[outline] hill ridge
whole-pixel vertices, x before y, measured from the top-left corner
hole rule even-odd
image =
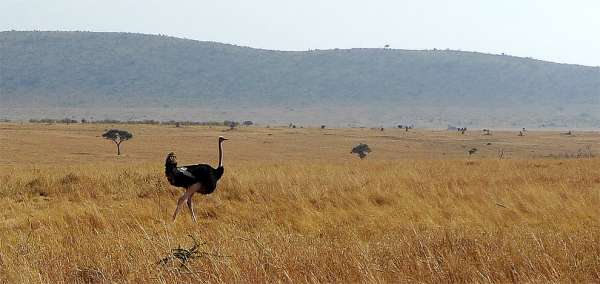
[[[91,31],[69,30],[0,30],[0,34],[5,33],[66,33],[113,34],[134,35],[154,37],[158,37],[168,39],[188,41],[209,44],[215,44],[234,47],[250,49],[260,51],[285,52],[294,53],[301,52],[338,51],[365,50],[386,50],[412,52],[446,52],[469,53],[480,55],[499,56],[540,62],[571,66],[586,67],[596,69],[600,69],[600,66],[587,65],[574,63],[560,62],[535,58],[527,56],[520,56],[502,53],[500,54],[470,50],[465,50],[444,48],[422,49],[415,49],[395,48],[391,47],[387,48],[373,47],[330,48],[317,48],[305,50],[287,50],[264,48],[242,45],[231,43],[205,40],[183,37],[174,36],[165,34],[155,34],[115,31]]]
[[[331,49],[303,51],[279,51],[168,36],[131,33],[62,31],[58,32],[28,32],[0,31],[0,91],[3,107],[24,108],[73,108],[82,110],[115,109],[125,106],[132,110],[147,108],[177,109],[195,106],[207,110],[224,109],[230,116],[243,109],[262,109],[256,119],[268,121],[302,119],[301,113],[290,116],[285,110],[303,111],[324,123],[388,124],[409,120],[431,125],[472,125],[489,124],[494,121],[484,117],[490,110],[502,110],[503,115],[509,117],[507,111],[520,116],[524,110],[536,115],[529,123],[562,125],[570,120],[588,126],[600,125],[600,117],[593,112],[593,108],[600,105],[600,67],[558,63],[507,55],[496,55],[471,51],[383,49],[379,48]],[[350,111],[380,114],[348,122],[335,115]],[[429,113],[420,118],[413,118],[410,108],[417,108]],[[497,117],[498,125],[511,125],[520,122]],[[263,113],[265,109],[279,109],[270,115]],[[441,107],[443,114],[431,113]],[[472,114],[479,111],[486,114]]]

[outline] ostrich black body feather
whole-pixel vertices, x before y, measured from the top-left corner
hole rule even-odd
[[[182,167],[177,167],[177,163],[172,161],[168,156],[165,165],[165,174],[170,184],[177,187],[187,188],[196,183],[202,184],[202,190],[199,192],[203,194],[211,194],[215,189],[218,181],[222,176],[224,172],[224,167],[213,168],[212,166],[205,164],[190,165]]]

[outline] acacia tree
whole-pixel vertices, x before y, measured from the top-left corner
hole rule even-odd
[[[371,150],[367,144],[361,143],[360,144],[356,146],[352,149],[350,153],[352,154],[356,154],[361,158],[359,159],[364,159],[367,155],[367,154],[371,152]]]
[[[124,141],[126,141],[132,138],[133,136],[130,132],[123,130],[113,129],[111,129],[102,135],[103,138],[113,141],[116,144],[117,148],[117,155],[121,155],[120,148],[120,144]]]

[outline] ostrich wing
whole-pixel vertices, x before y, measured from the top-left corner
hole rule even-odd
[[[195,177],[192,173],[188,171],[187,167],[180,167],[176,168],[178,172],[186,176],[191,178],[195,178]]]
[[[181,187],[188,187],[193,184],[197,182],[195,176],[185,167],[178,167],[171,170],[173,171],[168,174],[168,179],[170,183],[174,186]]]

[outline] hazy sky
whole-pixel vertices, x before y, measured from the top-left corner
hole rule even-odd
[[[170,35],[195,39],[222,42],[267,49],[294,50],[363,47],[381,47],[388,43],[392,48],[409,49],[445,48],[507,54],[566,63],[600,66],[600,0],[395,0],[362,0],[307,0],[297,1],[275,0],[197,0],[193,1],[143,0],[0,0],[0,30],[62,30],[117,31]]]

